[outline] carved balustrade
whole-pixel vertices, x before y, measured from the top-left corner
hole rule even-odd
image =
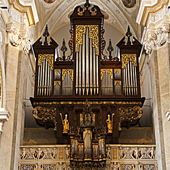
[[[156,156],[155,145],[107,145],[106,148],[107,157],[106,160],[106,165],[105,170],[132,170],[130,169],[137,170],[157,170],[157,165]],[[67,170],[71,169],[70,164],[70,146],[68,145],[53,145],[39,146],[33,145],[35,146],[22,146],[20,147],[20,151],[19,170],[41,170],[39,169],[46,170],[50,169],[54,170],[59,169],[63,169]]]

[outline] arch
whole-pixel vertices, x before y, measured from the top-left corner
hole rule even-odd
[[[129,16],[127,16],[126,12],[124,12],[122,11],[120,6],[111,0],[109,4],[103,1],[99,1],[97,0],[95,1],[91,1],[92,4],[97,4],[102,10],[106,11],[109,15],[109,19],[104,22],[106,22],[111,25],[115,27],[119,30],[120,30],[125,34],[127,30],[127,26],[128,24],[131,28],[132,33],[136,38],[137,36],[137,29],[136,27]],[[59,29],[70,22],[69,18],[68,17],[69,13],[73,10],[74,7],[78,5],[82,5],[83,2],[79,0],[80,1],[76,0],[70,5],[69,3],[65,4],[63,3],[59,3],[57,8],[53,8],[53,10],[51,10],[51,15],[47,17],[42,21],[40,19],[41,25],[41,34],[40,32],[41,36],[47,24],[48,26],[50,35],[52,35]],[[60,16],[57,18],[56,20],[56,16]]]

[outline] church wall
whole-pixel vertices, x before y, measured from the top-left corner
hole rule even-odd
[[[160,94],[159,83],[160,83],[158,71],[158,59],[157,52],[154,50],[150,56],[150,60],[149,62],[151,73],[151,86],[152,92],[153,110],[153,116],[154,124],[153,122],[155,133],[155,137],[157,150],[158,168],[161,170],[165,169],[165,156],[164,151],[165,153],[164,146],[164,141],[163,139],[164,137],[162,123],[161,109],[160,100]]]
[[[162,122],[164,138],[163,140],[162,138],[161,143],[162,143],[164,139],[164,142],[165,153],[166,169],[170,169],[170,144],[169,146],[170,140],[170,133],[169,135],[170,124],[167,120],[166,114],[165,114],[169,108],[170,95],[170,57],[170,45],[168,44],[166,44],[166,45],[157,50],[158,60],[158,68],[159,76],[160,94],[160,98],[161,112],[159,113],[162,119]]]
[[[149,56],[145,54],[142,54],[140,60],[139,67],[140,65],[140,79],[141,95],[142,97],[146,97],[145,98],[144,104],[142,108],[143,112],[143,114],[139,122],[140,126],[148,127],[152,127],[152,103],[151,88],[150,75],[150,71],[148,63]]]

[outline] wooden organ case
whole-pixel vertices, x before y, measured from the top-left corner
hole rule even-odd
[[[110,40],[108,48],[109,56],[105,56],[103,52],[106,43],[103,37],[104,31],[103,27],[104,21],[104,16],[101,12],[98,6],[93,5],[86,1],[85,5],[76,7],[70,17],[71,27],[70,31],[71,35],[69,45],[71,53],[66,57],[67,48],[64,39],[61,49],[63,56],[57,55],[59,46],[49,35],[47,26],[42,37],[37,40],[33,46],[36,58],[35,92],[34,97],[30,99],[34,108],[33,115],[36,120],[37,124],[46,128],[54,128],[57,144],[70,144],[70,159],[72,167],[77,167],[79,163],[86,162],[86,165],[100,166],[104,166],[106,157],[105,144],[112,144],[119,143],[119,134],[121,131],[121,127],[129,127],[137,124],[142,114],[141,108],[145,99],[141,97],[139,79],[139,66],[138,59],[141,49],[141,44],[131,35],[129,27],[125,36],[117,45],[117,54],[112,58],[113,47]]]

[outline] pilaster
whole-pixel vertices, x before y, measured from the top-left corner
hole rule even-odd
[[[170,122],[168,120],[169,115],[168,111],[170,107],[169,103],[170,99],[170,40],[170,11],[168,8],[168,1],[165,0],[161,1],[157,1],[155,0],[155,4],[145,5],[143,11],[139,10],[138,18],[137,22],[142,25],[145,26],[145,30],[143,34],[143,44],[147,54],[149,57],[148,63],[149,65],[151,81],[151,87],[153,108],[153,120],[155,135],[156,144],[156,148],[158,163],[158,170],[166,170],[170,169],[170,148],[169,144],[170,138],[169,130],[170,126]],[[146,2],[145,0],[141,2]]]
[[[8,10],[0,10],[2,18],[6,27],[5,34],[2,41],[5,43],[4,48],[5,54],[3,64],[4,62],[3,68],[4,66],[6,80],[5,81],[6,85],[5,86],[5,92],[6,96],[5,109],[9,111],[10,117],[7,122],[4,123],[3,128],[3,132],[1,137],[0,158],[0,169],[18,170],[18,163],[20,155],[19,152],[19,148],[22,143],[23,137],[24,124],[25,110],[25,106],[24,104],[26,96],[27,72],[29,57],[31,47],[32,35],[30,32],[31,28],[30,27],[30,20],[32,16],[35,22],[36,16],[33,15],[29,18],[27,15],[27,9],[30,9],[36,6],[29,5],[35,2],[31,0],[30,3],[27,0],[27,6],[25,1],[9,1],[3,0],[7,6]]]

